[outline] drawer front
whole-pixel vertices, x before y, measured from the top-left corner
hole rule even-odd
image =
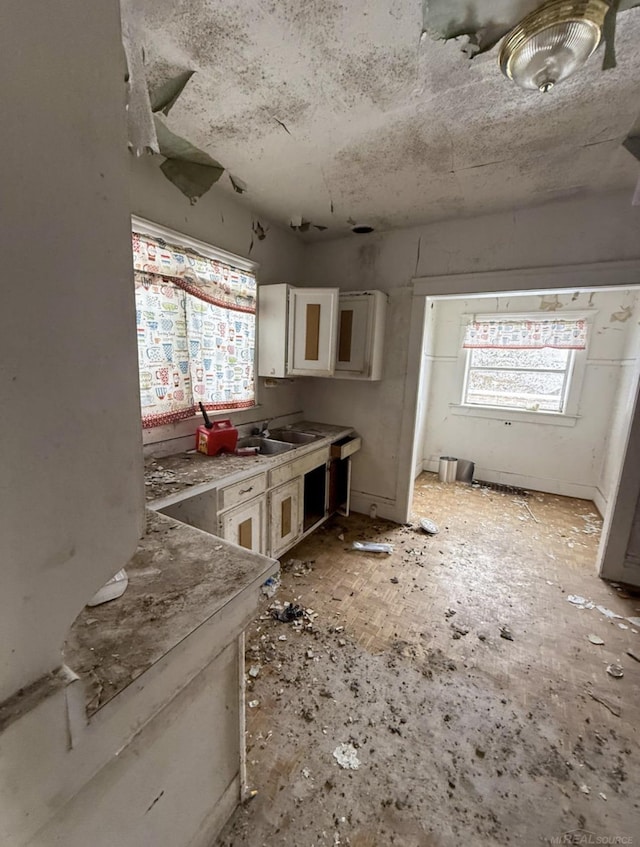
[[[343,459],[353,454],[361,449],[361,437],[356,436],[343,439],[339,442],[331,445],[331,456],[335,459]]]
[[[321,448],[288,463],[280,466],[269,472],[269,487],[279,485],[305,473],[327,462],[329,458],[329,445]]]
[[[262,493],[266,490],[266,473],[262,473],[220,489],[218,492],[218,510],[221,511],[242,503],[251,499]]]

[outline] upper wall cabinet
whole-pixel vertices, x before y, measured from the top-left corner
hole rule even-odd
[[[382,375],[384,332],[387,301],[387,295],[380,291],[365,291],[361,292],[342,292],[339,297],[339,317],[335,377],[365,380],[380,380]]]
[[[335,365],[339,290],[335,288],[296,288],[283,284],[258,287],[258,376],[281,378],[292,375],[309,376],[333,376]]]
[[[288,376],[333,376],[344,379],[381,380],[387,295],[381,291],[341,292],[334,288],[299,288],[278,284],[258,287],[258,376],[282,378]]]

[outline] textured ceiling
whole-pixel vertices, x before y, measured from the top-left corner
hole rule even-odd
[[[640,86],[637,57],[640,38],[640,8],[619,14],[616,44],[618,67],[602,73],[600,49],[581,72],[546,95],[521,91],[503,77],[496,64],[497,46],[470,61],[462,51],[467,37],[443,42],[421,35],[423,20],[420,0],[343,0],[135,0],[152,86],[186,69],[196,71],[166,120],[171,129],[209,153],[249,186],[239,201],[285,226],[294,215],[329,228],[323,235],[311,228],[309,236],[334,237],[348,231],[355,220],[383,229],[536,204],[570,194],[635,186],[638,164],[620,145],[638,117]],[[512,25],[536,4],[526,0],[500,0],[500,24]],[[488,3],[450,3],[476,22]],[[226,174],[218,185],[233,190]]]

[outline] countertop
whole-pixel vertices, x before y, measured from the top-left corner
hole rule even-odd
[[[234,481],[252,473],[277,466],[335,441],[354,432],[352,427],[302,421],[294,424],[289,428],[296,431],[311,433],[320,436],[316,441],[301,445],[296,445],[295,449],[281,454],[242,457],[225,453],[210,457],[196,452],[182,453],[157,459],[147,459],[145,463],[145,476],[146,496],[148,501],[164,500],[189,488],[210,486],[222,480]]]
[[[146,533],[133,557],[126,566],[130,584],[121,597],[96,607],[86,607],[73,624],[64,651],[65,663],[82,678],[85,684],[87,715],[93,714],[183,640],[251,585],[260,584],[279,571],[275,560],[245,550],[222,539],[181,523],[161,514],[148,510]]]
[[[272,468],[352,434],[354,428],[303,421],[292,425],[290,429],[317,434],[319,439],[282,454],[245,457],[227,454],[211,457],[196,452],[182,453],[145,462],[146,499],[151,502],[148,510],[146,531],[135,554],[126,566],[130,584],[121,597],[96,607],[85,607],[72,626],[64,651],[65,663],[83,679],[85,686],[87,715],[93,714],[248,587],[262,582],[279,571],[277,561],[249,551],[155,511],[162,503],[180,499],[186,490],[194,494],[222,481],[229,482],[262,470]]]

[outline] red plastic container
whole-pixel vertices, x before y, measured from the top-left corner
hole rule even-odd
[[[196,449],[200,452],[206,455],[212,456],[224,451],[235,452],[238,436],[238,432],[229,419],[210,422],[210,427],[203,425],[199,426],[196,432]]]

